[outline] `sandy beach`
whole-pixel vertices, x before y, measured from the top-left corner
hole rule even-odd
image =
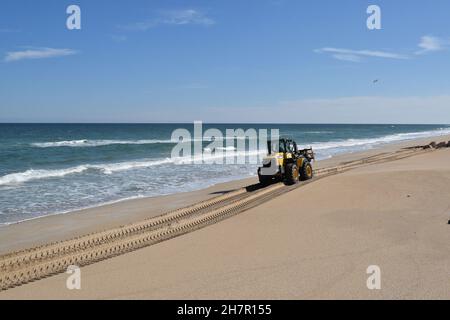
[[[151,300],[145,314],[201,318],[299,314],[303,300],[450,300],[450,18],[450,1],[435,1],[426,6],[416,1],[347,1],[345,7],[339,1],[115,1],[105,6],[104,1],[39,1],[39,6],[30,6],[27,0],[4,0],[0,22],[0,67],[2,74],[0,94],[0,300]]]
[[[82,290],[66,290],[67,274],[61,274],[1,292],[0,299],[133,299],[137,298],[154,299],[367,299],[450,299],[450,286],[448,282],[450,271],[450,235],[448,222],[450,218],[450,148],[428,152],[400,160],[367,166],[315,181],[224,221],[167,241],[90,265],[82,268]],[[254,178],[221,184],[203,190],[161,197],[132,200],[66,214],[42,218],[0,228],[0,254],[66,239],[135,222],[214,197],[256,182]],[[393,144],[380,149],[340,156],[316,163],[316,168],[322,168],[396,149],[437,141],[450,141],[448,136]],[[372,265],[379,266],[381,271],[381,290],[369,290],[366,285],[367,268]]]

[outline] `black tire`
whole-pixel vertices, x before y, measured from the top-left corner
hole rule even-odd
[[[262,175],[260,174],[260,170],[258,170],[258,176],[260,185],[265,186],[269,185],[270,183],[271,185],[272,180],[272,176]]]
[[[300,173],[300,180],[303,181],[309,180],[313,178],[313,170],[311,165],[309,161],[305,160]]]
[[[290,185],[297,183],[299,180],[299,171],[297,165],[294,163],[290,163],[286,165],[286,170],[285,174],[286,178],[286,183]]]

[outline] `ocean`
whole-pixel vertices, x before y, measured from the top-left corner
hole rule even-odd
[[[175,129],[184,128],[193,133],[193,124],[0,124],[0,226],[48,215],[57,214],[133,198],[164,195],[201,189],[218,183],[256,175],[257,163],[230,164],[191,164],[171,158],[171,151],[176,144],[171,141],[171,134]],[[217,128],[225,135],[226,129],[280,129],[280,135],[293,138],[302,146],[314,148],[318,159],[325,159],[340,154],[370,149],[384,144],[414,139],[450,134],[450,125],[358,125],[310,124],[204,124],[202,129]],[[205,142],[202,147],[207,148],[209,142]]]

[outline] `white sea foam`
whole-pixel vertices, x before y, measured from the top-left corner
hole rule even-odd
[[[303,133],[307,134],[331,134],[336,132],[333,131],[307,131]]]
[[[69,175],[82,173],[88,170],[94,170],[99,171],[105,174],[111,174],[115,172],[150,167],[172,162],[170,159],[163,159],[159,160],[134,161],[104,164],[91,164],[81,165],[73,167],[61,169],[53,169],[43,170],[45,169],[38,170],[30,169],[23,172],[9,174],[4,176],[0,177],[0,185],[18,184],[34,180],[54,178],[60,178]]]
[[[227,146],[229,147],[221,147],[215,148],[216,150],[221,151],[236,151],[236,148],[232,146]],[[208,147],[203,149],[205,150],[203,151],[208,152],[212,152],[212,149]]]
[[[104,174],[112,174],[116,172],[153,167],[156,166],[170,164],[189,164],[201,160],[208,162],[223,158],[237,157],[256,156],[265,152],[263,151],[244,151],[242,152],[231,152],[215,153],[208,155],[195,155],[191,156],[160,159],[152,159],[102,164],[88,164],[62,169],[39,169],[41,170],[30,169],[23,172],[13,173],[0,177],[0,185],[10,185],[23,183],[34,180],[54,178],[60,178],[69,175],[83,173],[88,170],[94,170]]]
[[[38,170],[30,169],[26,171],[22,172],[9,174],[4,176],[0,177],[0,185],[5,185],[23,183],[32,180],[61,177],[72,174],[81,173],[89,169],[89,166],[83,165],[78,166],[64,169],[50,170]]]
[[[84,139],[82,140],[74,140],[62,141],[46,142],[32,143],[31,145],[35,147],[43,148],[66,147],[93,147],[111,145],[120,144],[124,145],[128,144],[131,145],[136,144],[134,145],[147,144],[153,144],[174,143],[170,140],[156,140],[152,139],[142,140],[92,140]]]
[[[323,150],[339,148],[360,147],[370,147],[382,144],[392,143],[423,138],[446,135],[450,134],[450,128],[442,128],[442,129],[430,131],[418,132],[406,133],[402,133],[384,136],[376,138],[358,139],[351,139],[335,141],[313,143],[310,145],[313,149],[318,150]]]
[[[39,142],[31,143],[31,146],[41,148],[71,147],[94,147],[112,145],[133,145],[156,144],[174,144],[179,142],[168,139],[152,139],[130,140],[101,140],[81,139],[79,140],[56,141],[48,142]],[[244,137],[226,137],[222,138],[214,138],[218,141],[229,140],[237,139],[238,140],[246,138]],[[210,138],[206,138],[202,139],[190,139],[183,142],[193,142],[200,141],[209,142],[213,140]]]

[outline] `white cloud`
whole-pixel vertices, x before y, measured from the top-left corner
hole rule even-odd
[[[440,51],[445,49],[446,45],[450,44],[449,43],[449,42],[437,37],[431,36],[423,36],[418,46],[423,50],[420,50],[415,53],[417,54],[422,54],[432,52]]]
[[[330,53],[333,58],[340,60],[355,62],[360,62],[365,57],[370,57],[390,59],[408,59],[409,57],[405,55],[390,52],[369,50],[357,50],[338,48],[325,47],[320,49],[315,50],[315,52],[320,53]]]
[[[215,24],[215,21],[201,12],[197,10],[191,9],[187,9],[183,10],[179,10],[165,11],[161,12],[157,18],[141,22],[138,22],[127,26],[123,26],[122,29],[133,31],[145,31],[159,25],[200,25],[207,26]]]
[[[332,57],[338,60],[354,62],[358,62],[362,61],[362,58],[360,56],[352,54],[341,54],[335,53],[337,54],[333,54]]]
[[[390,52],[383,51],[369,50],[357,50],[338,48],[328,47],[323,48],[314,50],[314,52],[319,53],[328,53],[334,58],[338,60],[354,62],[360,62],[366,57],[380,58],[391,59],[409,59],[413,54],[408,55]],[[422,49],[413,53],[416,55],[419,55],[428,53],[435,52],[447,49],[450,45],[450,39],[448,40],[441,38],[427,35],[429,36],[422,36],[418,45]]]
[[[186,10],[170,11],[163,13],[164,16],[161,21],[165,24],[185,25],[186,24],[210,25],[215,24],[215,21],[198,11],[191,9]]]
[[[8,52],[3,60],[6,62],[11,62],[28,59],[40,59],[58,57],[73,55],[77,53],[77,51],[70,49],[66,49],[44,48],[38,48],[34,49],[29,49],[21,51]]]

